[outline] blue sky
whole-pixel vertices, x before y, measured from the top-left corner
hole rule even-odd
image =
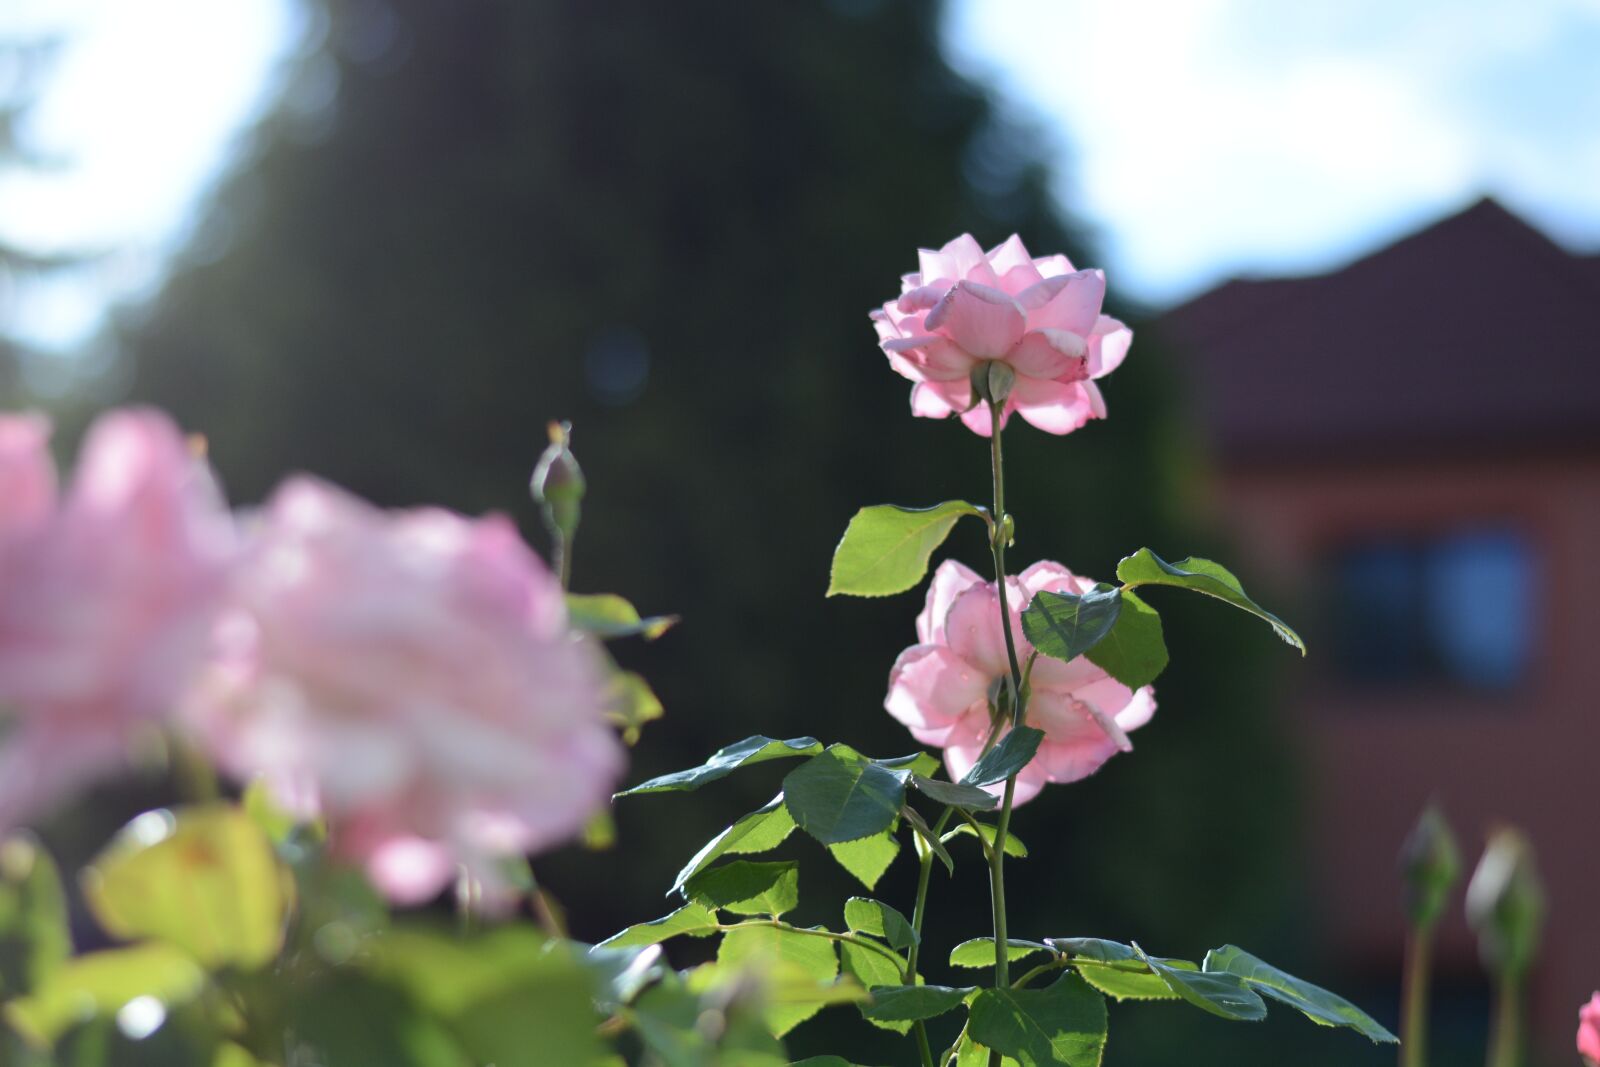
[[[952,0],[945,40],[957,66],[993,85],[1014,114],[1035,125],[1050,156],[1061,164],[1058,194],[1069,211],[1092,226],[1113,286],[1157,305],[1187,297],[1230,275],[1322,270],[1489,192],[1565,243],[1583,250],[1600,246],[1600,0]],[[285,0],[8,0],[0,14],[0,33],[63,30],[69,42],[26,131],[60,165],[39,173],[0,173],[0,236],[42,251],[89,249],[109,252],[90,270],[0,298],[0,312],[38,342],[67,349],[91,335],[109,299],[136,299],[158,281],[162,260],[184,239],[200,197],[226,161],[238,133],[269,104],[286,50],[307,29]]]

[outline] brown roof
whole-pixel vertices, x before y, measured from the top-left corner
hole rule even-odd
[[[1151,330],[1189,369],[1203,422],[1226,457],[1254,460],[1296,455],[1491,446],[1600,441],[1600,257],[1572,255],[1489,199],[1330,274],[1296,278],[1231,281],[1164,314]]]

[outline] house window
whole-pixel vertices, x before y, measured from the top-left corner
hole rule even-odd
[[[1466,528],[1424,538],[1376,537],[1348,543],[1330,558],[1332,628],[1339,670],[1350,681],[1385,685],[1444,681],[1479,689],[1505,689],[1521,680],[1531,655],[1535,618],[1533,553],[1524,535],[1505,528]]]

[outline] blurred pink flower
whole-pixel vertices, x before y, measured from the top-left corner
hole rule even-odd
[[[605,719],[603,666],[598,650],[569,631],[561,586],[503,515],[473,520],[438,508],[386,513],[326,483],[302,477],[281,485],[262,514],[235,582],[234,608],[218,628],[219,662],[191,705],[195,720],[223,766],[239,776],[261,774],[296,807],[317,806],[329,819],[333,848],[365,867],[379,889],[400,903],[432,897],[464,868],[492,887],[501,857],[539,851],[572,837],[607,800],[623,767],[622,749]]]
[[[968,375],[979,362],[993,360],[1011,365],[1016,379],[1004,408],[1002,426],[1014,410],[1033,426],[1054,434],[1068,434],[1090,419],[1105,417],[1105,402],[1095,381],[1120,366],[1131,344],[1132,332],[1118,320],[1100,313],[1105,290],[1104,274],[1098,270],[1077,271],[1062,254],[1034,259],[1015,235],[986,254],[971,236],[963,234],[937,251],[919,250],[920,271],[902,277],[902,294],[871,313],[882,348],[896,372],[914,382],[910,401],[914,415],[941,419],[957,413],[971,430],[986,437],[991,433],[991,416],[984,403],[975,403]]]
[[[58,501],[47,421],[36,415],[0,415],[0,710],[12,719],[0,745],[0,828],[28,819],[83,785],[124,765],[133,737],[169,715],[206,652],[207,636],[220,604],[234,545],[232,523],[208,471],[167,416],[148,410],[121,410],[101,416],[88,431],[66,499]]]
[[[1577,1050],[1589,1067],[1600,1067],[1600,992],[1596,992],[1587,1003],[1580,1008],[1579,1017],[1580,1023],[1577,1035]]]
[[[957,781],[975,765],[991,727],[990,708],[1009,672],[996,587],[953,559],[940,564],[930,584],[925,608],[915,621],[919,643],[903,651],[892,668],[885,708],[922,743],[945,749],[946,767]],[[1133,691],[1081,656],[1067,664],[1040,654],[1032,669],[1026,723],[1046,733],[1036,757],[1018,775],[1015,804],[1033,798],[1047,782],[1070,783],[1095,773],[1121,746],[1117,737],[1150,721],[1156,705],[1151,687]],[[1007,597],[1019,663],[1025,664],[1033,649],[1021,632],[1020,613],[1039,591],[1079,593],[1094,587],[1094,581],[1075,576],[1058,563],[1040,562],[1007,581]]]

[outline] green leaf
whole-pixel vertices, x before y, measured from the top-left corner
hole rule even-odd
[[[974,991],[972,987],[950,987],[931,985],[900,985],[873,989],[871,1002],[861,1006],[862,1014],[870,1020],[891,1021],[916,1021],[935,1017],[955,1009]]]
[[[1055,950],[1077,959],[1082,959],[1102,963],[1137,963],[1141,969],[1146,969],[1139,955],[1130,945],[1097,938],[1048,938],[1045,943]]]
[[[910,509],[892,505],[880,505],[863,508],[851,519],[833,557],[828,597],[841,594],[872,597],[901,593],[914,587],[925,575],[931,555],[962,516],[983,514],[980,509],[964,501],[950,501],[926,509]]]
[[[601,942],[598,947],[616,948],[657,944],[675,936],[706,937],[717,931],[720,924],[714,912],[699,903],[690,903],[659,919],[632,926]]]
[[[906,981],[903,964],[899,966],[884,954],[871,948],[850,942],[840,942],[838,947],[844,973],[854,979],[866,990],[897,987]],[[876,1018],[866,1015],[867,1005],[864,1001],[860,1006],[864,1018],[875,1027],[904,1035],[911,1029],[910,1021]]]
[[[0,843],[0,996],[15,996],[37,989],[61,967],[71,953],[66,903],[57,869],[49,855],[29,836],[18,834]]]
[[[621,731],[626,744],[632,745],[637,742],[643,725],[663,717],[664,709],[662,703],[641,675],[630,671],[617,671],[609,677],[606,689],[607,716]]]
[[[1202,972],[1193,963],[1147,956],[1135,943],[1133,950],[1179,997],[1211,1013],[1230,1020],[1257,1021],[1266,1017],[1266,1007],[1261,998],[1238,977],[1231,974]]]
[[[861,882],[868,890],[872,890],[902,848],[891,829],[880,833],[853,841],[829,845],[828,850],[835,860]]]
[[[314,1063],[330,1065],[381,1064],[385,1067],[474,1067],[480,1062],[469,1057],[444,1023],[425,1012],[397,987],[349,968],[339,968],[310,980],[283,984],[287,1008],[286,1024],[298,1043],[314,1052]]]
[[[1119,1000],[1162,1000],[1177,999],[1178,995],[1128,945],[1096,938],[1050,938],[1046,943],[1071,958],[1081,977],[1098,990]]]
[[[663,616],[642,618],[632,604],[622,597],[614,594],[568,594],[566,598],[569,625],[574,629],[608,639],[642,634],[646,640],[654,640],[678,622],[678,616]]]
[[[1082,595],[1044,591],[1037,593],[1021,615],[1021,624],[1025,635],[1038,651],[1059,660],[1069,661],[1085,653],[1106,637],[1119,617],[1121,605],[1121,591],[1113,586],[1101,584]]]
[[[902,815],[914,831],[912,840],[919,863],[929,856],[937,856],[946,867],[948,874],[953,875],[955,863],[952,857],[941,839],[937,838],[920,814],[913,808],[908,805],[902,808]]]
[[[1169,661],[1161,620],[1157,612],[1129,589],[1122,592],[1122,608],[1114,626],[1103,639],[1086,653],[1087,658],[1123,684],[1136,689],[1148,684],[1162,673]]]
[[[770,977],[799,986],[831,986],[838,973],[838,960],[831,940],[802,933],[790,927],[766,924],[729,930],[723,940],[716,957],[720,965],[753,966],[768,973]],[[786,998],[781,1000],[775,994],[764,1015],[774,1036],[780,1037],[819,1011],[827,999]]]
[[[775,919],[799,904],[799,863],[792,861],[763,863],[739,860],[705,870],[689,879],[686,885],[686,894],[690,900],[714,909],[722,909],[741,915],[769,915]]]
[[[864,897],[850,897],[845,904],[844,917],[847,928],[853,932],[872,935],[886,940],[894,949],[906,950],[918,941],[918,937],[903,914],[889,905]]]
[[[251,817],[235,806],[218,804],[181,810],[175,815],[164,810],[146,813],[129,824],[83,873],[84,898],[103,927],[114,936],[128,940],[151,938],[173,943],[210,968],[227,964],[250,970],[271,963],[280,949],[294,885],[275,855],[273,847]]]
[[[148,996],[166,1010],[192,999],[205,986],[205,974],[192,957],[173,945],[153,943],[86,954],[64,962],[41,986],[28,995],[8,1002],[4,1008],[5,1019],[28,1041],[39,1048],[51,1045],[70,1027],[90,1020],[114,1015],[132,1000]]]
[[[670,1067],[782,1067],[789,1061],[778,1041],[768,1031],[764,1021],[751,1016],[756,998],[738,970],[720,971],[714,963],[688,972],[698,989],[693,990],[675,973],[669,973],[640,997],[628,1017],[652,1056],[645,1062]],[[705,1028],[706,1011],[713,1011],[720,1025]]]
[[[552,1063],[590,1064],[601,1052],[593,1031],[600,1021],[592,1005],[590,977],[582,959],[570,945],[549,942],[529,925],[507,925],[464,940],[456,934],[415,929],[394,930],[375,941],[362,969],[403,989],[409,1000],[444,1025],[473,1063],[492,1063],[499,1067],[538,1067]]]
[[[925,795],[941,804],[966,810],[991,810],[998,805],[999,799],[977,786],[941,781],[913,774],[911,784]]]
[[[1068,974],[1043,990],[982,989],[972,1003],[968,1031],[974,1041],[1016,1060],[1023,1067],[1099,1067],[1107,1039],[1107,1015],[1104,998],[1075,975]]]
[[[981,840],[992,848],[996,835],[996,827],[985,823],[975,823],[979,829],[974,829],[974,824],[963,822],[943,835],[941,840],[947,843],[957,836],[970,836],[977,837],[981,834]],[[1014,832],[1008,831],[1004,849],[1006,855],[1018,858],[1026,858],[1029,854],[1027,848]]]
[[[929,777],[937,773],[941,766],[939,760],[926,752],[918,752],[905,756],[871,761],[890,770],[909,770],[914,774]],[[847,748],[847,746],[836,746],[842,748]]]
[[[949,962],[951,966],[975,968],[993,967],[996,961],[995,942],[991,936],[969,940],[958,945],[951,951]],[[1039,952],[1052,953],[1052,949],[1047,945],[1037,942],[1019,939],[1008,939],[1008,960],[1015,961]]]
[[[754,736],[719,750],[700,766],[657,777],[617,794],[618,797],[675,791],[691,791],[725,777],[741,767],[777,759],[815,755],[823,750],[816,738],[804,737],[778,741],[764,736]]]
[[[1324,1025],[1352,1028],[1375,1043],[1397,1043],[1396,1037],[1355,1005],[1336,994],[1290,975],[1234,946],[1228,945],[1208,953],[1202,966],[1204,972],[1225,972],[1239,977],[1257,992],[1294,1007],[1316,1022]]]
[[[1306,648],[1302,639],[1278,617],[1263,609],[1245,594],[1237,578],[1221,565],[1209,560],[1191,557],[1174,564],[1167,563],[1148,549],[1144,548],[1120,561],[1117,568],[1117,578],[1130,588],[1146,585],[1164,585],[1189,589],[1221,599],[1268,622],[1279,637],[1305,654]]]
[[[893,770],[868,760],[845,747],[835,744],[785,777],[783,788],[787,807],[799,827],[824,844],[848,842],[887,830],[896,823],[904,797],[909,770]]]
[[[645,987],[666,975],[659,946],[606,947],[594,946],[582,954],[581,962],[593,981],[593,997],[600,1010],[609,1014],[632,1002]]]
[[[1179,995],[1160,976],[1150,972],[1135,972],[1088,964],[1077,967],[1078,974],[1095,989],[1119,1001],[1130,1000],[1179,1000]]]
[[[753,854],[771,850],[783,842],[796,827],[784,803],[781,793],[765,806],[740,818],[705,845],[677,875],[669,894],[680,891],[689,879],[724,854]]]
[[[859,982],[862,987],[869,990],[886,986],[898,986],[905,981],[903,960],[897,965],[898,954],[894,954],[894,959],[884,952],[849,941],[841,941],[838,945],[845,972]]]
[[[1026,725],[1012,729],[986,754],[973,766],[962,780],[964,784],[979,786],[1002,782],[1019,771],[1031,761],[1044,737],[1044,732]]]

